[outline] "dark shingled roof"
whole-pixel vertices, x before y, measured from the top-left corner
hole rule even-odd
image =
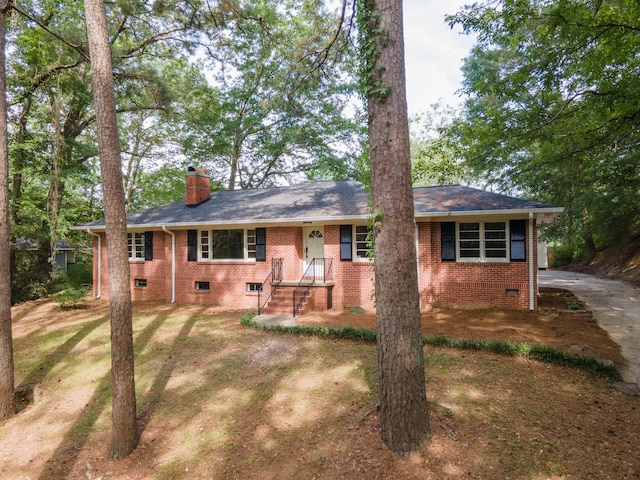
[[[299,223],[303,221],[322,221],[327,222],[366,219],[369,215],[367,194],[362,183],[350,180],[311,182],[292,186],[245,190],[225,190],[212,192],[209,200],[193,207],[187,207],[184,200],[128,214],[127,222],[128,228],[145,227],[206,225],[279,223]],[[539,203],[462,186],[415,187],[414,194],[415,215],[419,218],[455,214],[509,213],[509,211],[528,212],[557,215],[562,209]],[[104,219],[75,227],[75,229],[104,228]]]

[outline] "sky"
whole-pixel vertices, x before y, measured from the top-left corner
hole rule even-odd
[[[461,69],[463,59],[468,55],[473,45],[473,38],[462,34],[459,26],[452,30],[444,19],[445,15],[457,13],[464,4],[473,3],[469,0],[404,0],[403,4],[408,113],[412,115],[428,111],[431,105],[440,101],[445,105],[460,105],[463,99],[455,93],[461,87],[462,77]]]

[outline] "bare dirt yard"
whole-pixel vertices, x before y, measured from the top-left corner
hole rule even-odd
[[[140,436],[139,447],[126,460],[109,461],[110,420],[109,328],[107,303],[88,301],[81,310],[60,311],[52,301],[37,301],[13,308],[18,414],[0,427],[0,478],[5,479],[387,479],[640,479],[640,398],[618,393],[608,380],[579,369],[513,357],[441,347],[425,347],[425,368],[430,412],[431,438],[420,453],[405,459],[390,453],[381,442],[377,412],[377,356],[375,344],[260,331],[239,324],[246,311],[198,306],[135,304],[136,381]],[[560,291],[544,291],[539,312],[437,310],[423,316],[424,334],[441,334],[453,339],[499,339],[548,345],[624,364],[618,348],[584,310],[567,308],[573,298]],[[372,314],[333,313],[305,315],[301,320],[310,324],[364,327],[374,326]]]

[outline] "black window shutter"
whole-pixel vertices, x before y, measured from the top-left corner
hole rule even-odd
[[[266,228],[255,228],[256,242],[256,261],[266,261]]]
[[[145,255],[145,261],[148,261],[153,260],[153,231],[148,231],[144,233]]]
[[[197,250],[198,230],[188,230],[188,236],[187,240],[188,248],[188,261],[197,261]]]
[[[456,261],[456,243],[455,222],[441,222],[441,261]]]
[[[510,220],[510,260],[516,262],[522,262],[526,261],[526,220]]]
[[[352,225],[340,225],[340,261],[348,261],[352,260],[352,232],[353,230]]]

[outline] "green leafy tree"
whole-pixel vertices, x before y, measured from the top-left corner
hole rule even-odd
[[[352,60],[348,54],[345,34],[339,25],[344,16],[334,14],[313,0],[280,2],[248,0],[208,18],[214,25],[204,60],[211,71],[211,86],[204,84],[193,90],[183,112],[182,143],[185,155],[209,167],[214,179],[233,189],[265,186],[303,176],[344,177],[348,175],[357,155],[362,134],[362,123],[357,115],[349,115],[347,109],[353,96],[350,68]]]
[[[452,108],[444,109],[439,105],[433,105],[431,112],[416,116],[410,120],[411,136],[412,180],[414,186],[446,185],[459,184],[467,179],[468,173],[463,160],[463,153],[457,142],[445,133],[453,121],[455,113]]]
[[[587,260],[595,255],[596,244],[616,243],[639,230],[640,190],[639,148],[640,144],[640,93],[637,88],[640,41],[640,4],[634,0],[554,1],[527,0],[518,2],[500,1],[470,6],[449,19],[477,36],[478,42],[464,66],[464,92],[468,97],[463,116],[451,132],[464,145],[467,162],[488,181],[499,185],[504,189],[516,189],[546,201],[565,206],[567,214],[563,220],[566,232],[578,232],[584,242]]]
[[[8,67],[10,82],[10,107],[13,133],[10,148],[12,183],[11,219],[14,226],[12,244],[19,238],[29,238],[39,243],[39,254],[25,263],[28,255],[18,252],[23,258],[16,262],[16,250],[12,252],[12,271],[19,275],[14,280],[14,292],[22,291],[27,299],[33,295],[23,289],[26,277],[47,289],[56,240],[67,233],[68,225],[102,216],[102,206],[96,186],[99,175],[95,162],[95,114],[92,107],[91,80],[82,15],[82,2],[75,0],[70,2],[22,2],[14,19],[10,44],[13,52]],[[184,2],[164,2],[151,5],[140,2],[118,2],[109,5],[110,41],[114,51],[114,71],[117,88],[118,111],[124,125],[123,146],[126,161],[133,166],[153,150],[154,154],[161,149],[159,136],[167,130],[134,128],[139,125],[163,125],[170,108],[172,92],[166,86],[162,73],[188,55],[196,24],[195,8]],[[136,167],[128,178],[131,182],[129,192],[135,189],[134,183],[140,169]]]

